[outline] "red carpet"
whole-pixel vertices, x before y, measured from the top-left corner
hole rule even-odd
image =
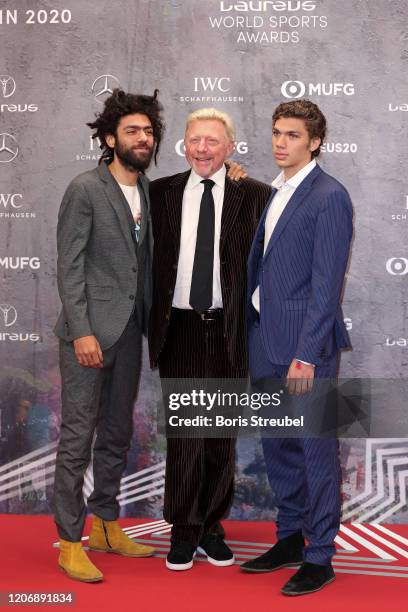
[[[90,557],[104,574],[105,582],[97,584],[85,584],[70,580],[57,567],[58,551],[51,545],[57,540],[52,518],[48,516],[1,515],[0,531],[2,544],[0,582],[0,592],[75,592],[76,605],[70,609],[84,611],[101,610],[145,612],[149,611],[192,612],[268,611],[273,612],[301,610],[319,612],[389,611],[408,612],[408,526],[390,525],[382,531],[371,524],[360,528],[349,526],[340,534],[343,539],[335,561],[337,580],[320,592],[297,598],[286,598],[280,594],[280,588],[294,570],[283,570],[269,574],[247,575],[240,572],[237,566],[222,568],[213,567],[204,561],[194,563],[193,569],[185,572],[171,572],[165,568],[163,558],[130,559],[111,554],[90,553]],[[240,562],[263,551],[275,540],[273,528],[269,523],[253,523],[224,521],[228,539]],[[158,554],[164,556],[168,546],[168,533],[157,536],[149,533],[137,538],[143,541],[155,541],[158,545]],[[140,525],[147,522],[135,519],[122,519],[121,524],[128,527]],[[30,610],[69,609],[65,606],[29,606]],[[355,551],[344,552],[344,546],[353,547]],[[28,606],[18,606],[25,610]]]

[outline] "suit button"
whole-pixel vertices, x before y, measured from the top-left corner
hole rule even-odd
[[[135,298],[135,296],[133,295],[129,295],[129,299],[132,300],[136,299]]]
[[[170,319],[170,315],[168,314],[165,315],[166,320],[169,320]]]
[[[173,295],[173,289],[169,289],[168,293],[169,295]]]
[[[178,266],[178,264],[173,264],[173,266],[172,266],[174,270],[177,270]]]
[[[137,272],[137,268],[136,267],[132,267],[132,271],[135,272]]]

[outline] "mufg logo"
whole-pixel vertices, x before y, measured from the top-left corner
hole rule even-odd
[[[389,274],[394,275],[404,275],[408,274],[408,259],[404,257],[394,257],[387,260],[386,265],[386,269]]]
[[[351,83],[303,83],[302,81],[292,80],[288,80],[283,83],[281,87],[281,92],[284,97],[294,99],[301,98],[305,96],[336,96],[345,95],[349,96],[354,95],[355,91],[354,85]]]

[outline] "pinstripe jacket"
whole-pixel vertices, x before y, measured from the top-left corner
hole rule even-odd
[[[62,305],[62,309],[54,331],[62,340],[71,341],[81,336],[96,335],[102,349],[107,349],[118,341],[135,307],[141,327],[146,329],[151,299],[151,282],[152,234],[149,208],[148,179],[140,174],[139,189],[141,194],[142,224],[139,243],[136,243],[133,218],[123,192],[109,170],[106,163],[102,162],[97,168],[81,174],[72,181],[65,192],[59,212],[57,232],[58,262],[58,287]]]
[[[265,217],[276,190],[274,190],[258,226],[248,261],[248,291],[247,300],[249,323],[249,335],[254,325],[258,325],[257,313],[252,305],[252,295],[258,283],[260,288],[260,324],[262,340],[268,359],[274,364],[289,365],[294,357],[320,366],[338,349],[351,346],[344,322],[340,301],[352,236],[352,204],[346,189],[335,179],[327,174],[317,165],[298,187],[286,206],[274,230],[264,255]]]
[[[247,368],[246,317],[246,267],[249,250],[259,219],[271,193],[271,186],[249,178],[235,182],[226,177],[221,224],[220,247],[220,275],[224,317],[224,331],[230,359],[233,365],[240,368]],[[174,290],[176,281],[180,241],[183,193],[191,171],[181,173],[150,182],[150,195],[154,240],[153,271],[153,291],[152,306],[148,333],[151,365],[156,368],[160,353],[165,341],[170,315]]]

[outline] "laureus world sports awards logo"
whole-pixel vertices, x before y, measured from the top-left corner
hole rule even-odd
[[[0,305],[0,342],[30,342],[35,343],[41,341],[41,337],[38,333],[26,331],[21,332],[10,329],[16,324],[18,316],[16,308],[12,304],[2,303]]]
[[[0,75],[0,113],[7,113],[5,112],[16,113],[34,112],[38,111],[38,105],[31,103],[29,103],[25,100],[17,102],[9,100],[16,92],[16,82],[12,76],[4,74]]]
[[[232,34],[241,48],[257,45],[263,47],[273,45],[287,45],[300,43],[304,32],[324,30],[328,27],[328,16],[317,14],[317,6],[314,0],[258,0],[228,2],[220,0],[218,13],[213,11],[208,16],[209,24],[212,31],[219,31],[221,35]]]
[[[11,76],[7,75],[0,75],[0,99],[3,98],[5,99],[11,97],[14,93],[16,89],[16,82]]]
[[[17,319],[17,312],[14,306],[8,304],[0,304],[0,321],[2,322],[2,326],[6,328],[10,327],[16,323]]]

